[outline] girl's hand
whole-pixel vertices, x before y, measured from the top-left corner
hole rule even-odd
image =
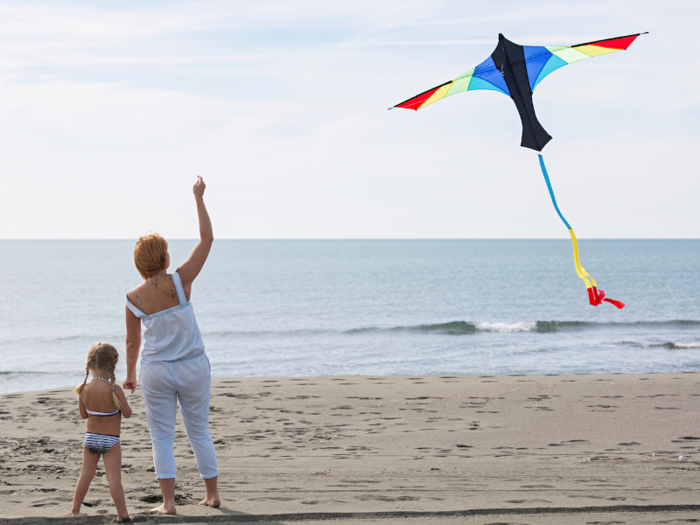
[[[122,387],[125,391],[127,390],[131,390],[132,395],[134,393],[137,387],[138,382],[136,378],[128,378],[123,381]]]
[[[197,176],[197,181],[193,187],[193,192],[195,196],[196,199],[199,200],[203,198],[203,194],[206,188],[206,186],[201,176]]]

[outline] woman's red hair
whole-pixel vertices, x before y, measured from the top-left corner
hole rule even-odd
[[[163,237],[156,233],[151,233],[140,237],[136,243],[134,253],[134,259],[135,265],[141,276],[146,279],[162,271],[167,268],[167,257],[168,243]]]

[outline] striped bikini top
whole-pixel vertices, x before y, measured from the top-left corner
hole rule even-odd
[[[86,411],[89,416],[107,417],[117,415],[120,411],[119,407],[113,412],[109,413],[93,411],[89,410],[86,407]],[[93,377],[92,381],[93,380],[97,379],[105,381],[109,383],[111,382],[107,379],[97,377]]]

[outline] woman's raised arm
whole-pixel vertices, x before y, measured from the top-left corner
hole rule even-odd
[[[203,196],[206,187],[202,178],[198,176],[198,179],[193,188],[198,214],[200,236],[200,240],[193,250],[188,258],[178,267],[177,271],[184,286],[189,286],[193,282],[200,272],[209,254],[214,239],[211,221],[204,203]]]

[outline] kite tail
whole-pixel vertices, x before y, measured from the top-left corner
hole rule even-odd
[[[615,300],[606,298],[604,290],[598,290],[597,284],[595,280],[581,265],[580,260],[577,239],[573,230],[562,214],[558,207],[550,181],[543,159],[542,154],[538,155],[542,172],[549,191],[552,202],[557,213],[567,228],[571,237],[573,249],[576,273],[585,283],[587,289],[590,305],[597,306],[604,302],[608,302],[620,309],[626,306],[622,302]]]

